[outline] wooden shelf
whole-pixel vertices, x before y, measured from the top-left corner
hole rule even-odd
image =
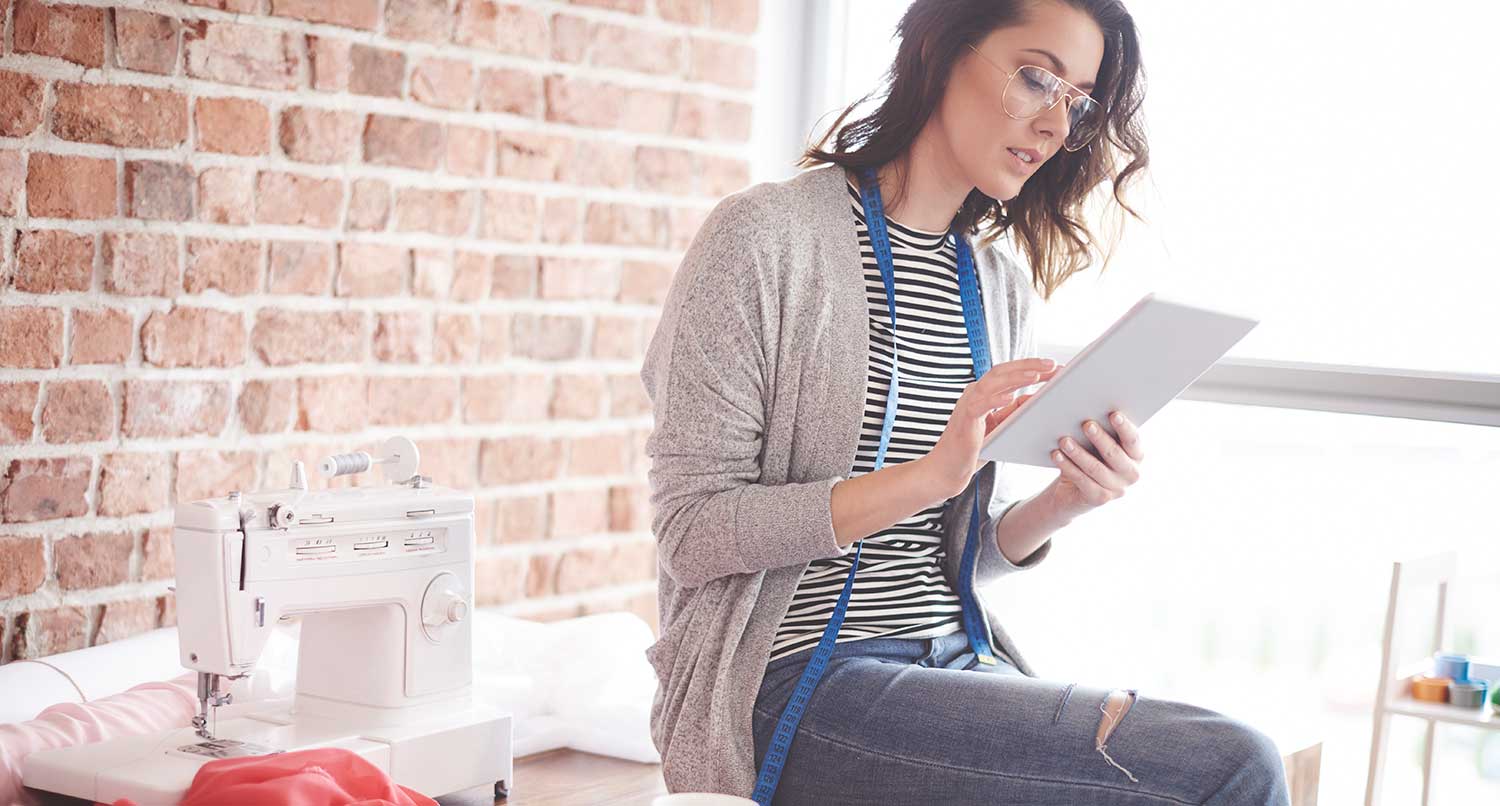
[[[1394,698],[1387,703],[1386,710],[1391,713],[1468,726],[1492,729],[1500,729],[1500,716],[1496,716],[1491,705],[1487,703],[1481,708],[1467,708],[1444,703],[1435,703],[1416,700],[1408,696]]]

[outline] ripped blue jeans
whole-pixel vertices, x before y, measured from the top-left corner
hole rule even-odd
[[[870,639],[838,644],[800,723],[776,792],[774,804],[1001,804],[1007,806],[1140,806],[1164,804],[1202,804],[1206,806],[1285,806],[1290,800],[1280,755],[1272,742],[1256,729],[1218,713],[1188,704],[1027,677],[1008,664],[978,665],[963,632],[932,639]],[[811,649],[769,663],[754,708],[754,733],[757,770],[780,715],[811,655]]]

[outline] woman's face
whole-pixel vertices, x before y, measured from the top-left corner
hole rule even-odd
[[[1091,94],[1103,56],[1103,35],[1091,16],[1060,2],[1040,2],[1035,5],[1030,20],[1022,25],[994,30],[974,46],[989,62],[969,51],[955,63],[947,88],[936,114],[955,160],[969,184],[991,198],[1006,201],[1018,195],[1025,181],[1060,150],[1069,129],[1064,99],[1032,119],[1018,120],[1008,116],[1001,102],[1009,72],[1028,64],[1040,66]],[[1033,150],[1039,155],[1032,164],[1025,163],[1010,150]]]

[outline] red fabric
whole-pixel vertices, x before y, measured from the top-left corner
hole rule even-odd
[[[181,806],[435,806],[435,801],[408,788],[394,784],[384,772],[351,751],[335,748],[321,748],[265,756],[212,760],[201,767],[181,802]],[[114,806],[133,806],[126,801],[118,801]]]

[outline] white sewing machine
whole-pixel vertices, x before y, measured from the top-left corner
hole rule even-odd
[[[27,758],[23,783],[32,788],[105,802],[127,797],[142,806],[178,803],[201,765],[212,759],[325,747],[349,748],[388,773],[394,781],[431,797],[492,785],[503,796],[512,777],[511,718],[472,703],[473,499],[462,492],[434,486],[416,473],[419,453],[410,439],[388,439],[377,458],[361,452],[328,457],[319,468],[327,476],[358,473],[380,463],[390,485],[309,492],[301,463],[295,463],[288,488],[193,502],[177,508],[173,535],[181,664],[198,672],[199,713],[193,727],[37,753]],[[295,700],[291,706],[218,721],[210,710],[229,703],[219,683],[251,672],[275,622],[288,617],[302,617]]]

